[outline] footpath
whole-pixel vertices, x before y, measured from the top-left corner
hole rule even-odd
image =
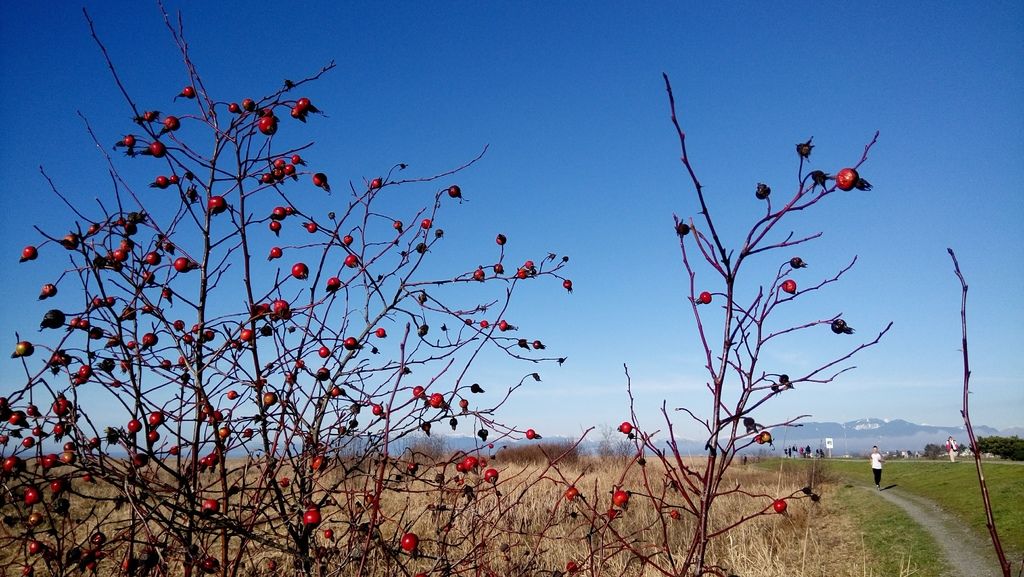
[[[860,486],[860,488],[877,494],[888,501],[900,507],[917,523],[929,532],[944,552],[951,571],[948,575],[933,577],[1002,577],[999,567],[998,559],[990,542],[978,537],[959,521],[944,511],[934,502],[901,490],[896,486],[885,487],[879,492],[873,487]]]

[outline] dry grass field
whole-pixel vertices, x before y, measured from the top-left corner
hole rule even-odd
[[[366,523],[375,498],[370,475],[353,475],[351,479],[323,479],[323,486],[338,486],[324,501],[322,524],[308,534],[312,574],[325,576],[444,575],[516,576],[521,575],[651,576],[674,574],[694,533],[694,522],[664,485],[661,464],[653,459],[644,466],[628,466],[629,458],[572,456],[554,467],[530,454],[500,453],[487,465],[500,472],[496,484],[485,481],[481,470],[455,476],[450,467],[422,465],[414,476],[399,473],[400,461],[384,476],[377,523]],[[868,555],[855,522],[833,498],[841,490],[824,465],[804,470],[772,471],[752,465],[735,465],[721,488],[745,491],[719,498],[711,522],[712,530],[723,528],[748,515],[754,517],[713,540],[709,559],[727,574],[749,577],[801,576],[866,577],[872,574],[863,562]],[[92,547],[106,556],[96,564],[98,575],[128,574],[119,569],[126,556],[125,531],[159,542],[159,524],[131,521],[132,502],[118,499],[114,487],[76,482],[72,485],[72,508],[62,527],[84,545],[100,530],[110,539],[108,547]],[[215,514],[199,527],[202,547],[216,556],[228,549],[229,575],[289,575],[300,571],[286,552],[270,543],[223,537],[225,524]],[[42,555],[29,556],[24,545],[27,525],[34,538],[47,542],[53,506],[32,508],[46,513],[31,521],[24,506],[6,497],[0,559],[6,575],[21,575],[26,563],[35,568],[35,576],[57,574]],[[296,520],[268,511],[259,519],[259,533],[287,540]],[[772,495],[789,495],[810,484],[821,499],[816,502],[804,495],[791,500],[784,515],[772,511]],[[182,575],[182,551],[171,548],[160,551],[171,575]],[[421,539],[414,555],[398,546],[404,533],[415,532]],[[617,487],[631,492],[628,506],[611,508],[611,494]],[[245,461],[232,460],[233,482],[253,473]],[[57,558],[65,558],[70,552],[54,543],[48,543]],[[580,492],[571,502],[565,496],[570,485]],[[244,500],[247,488],[234,497]]]

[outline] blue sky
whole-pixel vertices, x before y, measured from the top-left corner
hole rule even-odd
[[[623,364],[629,365],[641,423],[659,429],[661,400],[707,414],[702,363],[671,216],[696,217],[697,204],[679,159],[661,74],[672,79],[691,155],[726,243],[735,247],[762,207],[752,196],[757,181],[791,192],[797,176],[793,145],[814,135],[813,167],[832,172],[857,160],[876,129],[882,133],[861,173],[876,186],[871,192],[837,194],[815,210],[792,219],[791,230],[825,235],[799,252],[812,266],[801,273],[808,282],[831,275],[856,255],[859,263],[840,283],[792,304],[782,321],[806,321],[842,313],[858,333],[842,338],[820,332],[787,341],[769,353],[772,362],[796,374],[895,323],[883,343],[853,359],[857,368],[828,385],[799,387],[766,407],[757,420],[774,421],[803,413],[821,421],[890,416],[937,425],[960,422],[959,289],[945,248],[955,248],[968,281],[974,421],[1001,428],[1024,424],[1024,306],[1024,199],[1024,105],[1024,9],[1019,2],[963,3],[738,3],[709,7],[679,3],[414,3],[233,3],[167,2],[171,10],[182,9],[193,58],[210,91],[225,101],[268,92],[286,77],[301,78],[333,59],[339,66],[307,92],[329,115],[318,121],[312,158],[340,182],[367,179],[402,161],[424,176],[458,166],[489,145],[485,159],[458,178],[468,198],[466,219],[448,226],[467,247],[505,232],[517,254],[538,258],[550,251],[570,255],[574,294],[532,288],[521,294],[509,316],[569,362],[542,369],[543,380],[517,395],[504,409],[505,420],[549,434],[572,435],[591,425],[618,423],[629,415]],[[131,129],[129,114],[74,4],[28,3],[0,22],[0,49],[5,68],[0,100],[4,131],[0,250],[6,297],[0,309],[2,334],[13,347],[15,330],[32,336],[45,306],[35,300],[40,285],[53,279],[44,266],[17,265],[21,247],[39,240],[32,223],[56,234],[70,223],[36,168],[42,164],[61,189],[80,202],[110,195],[109,177],[76,112],[84,114],[105,143]],[[129,90],[138,101],[167,107],[187,77],[155,5],[130,2],[88,2],[90,12]],[[495,391],[533,368],[496,363],[477,369]],[[790,254],[778,253],[740,282],[748,292]],[[16,362],[3,359],[4,390],[19,373]],[[684,435],[697,432],[680,417],[675,421]],[[706,269],[699,269],[697,285],[714,280]]]

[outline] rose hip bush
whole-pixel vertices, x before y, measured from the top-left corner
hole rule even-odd
[[[832,312],[821,318],[794,307],[803,295],[817,292],[836,282],[854,265],[856,258],[833,273],[814,274],[799,253],[800,247],[819,238],[821,233],[800,234],[783,228],[793,214],[811,210],[837,192],[861,194],[873,187],[859,172],[878,136],[877,132],[852,166],[837,169],[834,176],[821,169],[810,169],[813,140],[797,143],[797,187],[783,194],[763,182],[752,184],[750,201],[764,205],[736,249],[730,248],[720,235],[714,211],[687,153],[686,136],[678,120],[671,84],[664,76],[673,124],[681,147],[681,161],[691,181],[699,210],[697,219],[675,219],[692,314],[707,373],[707,407],[694,400],[671,411],[663,402],[664,431],[638,422],[628,372],[631,419],[620,424],[618,430],[632,442],[635,449],[608,495],[592,494],[577,511],[590,527],[587,534],[590,552],[581,565],[598,575],[603,561],[621,552],[631,556],[651,575],[730,575],[728,546],[714,547],[717,539],[765,515],[786,515],[797,501],[807,501],[811,514],[820,497],[815,486],[784,486],[781,480],[776,494],[752,490],[727,475],[741,449],[772,446],[774,430],[798,425],[801,415],[781,422],[758,422],[758,410],[797,386],[828,384],[851,367],[844,364],[859,351],[877,344],[892,325],[885,326],[873,339],[853,345],[835,357],[797,375],[772,364],[775,356],[767,354],[794,334],[816,331],[830,338],[847,338],[856,331],[842,315]],[[678,447],[673,416],[677,411],[689,415],[706,435],[705,454],[695,460]],[[565,499],[576,502],[586,496],[567,478]],[[774,259],[767,269],[775,272],[766,279],[753,261]],[[728,511],[715,503],[732,500]],[[793,325],[793,315],[806,317]],[[736,507],[737,495],[747,504]]]
[[[471,528],[454,529],[453,521],[471,502],[444,496],[492,490],[501,473],[486,466],[487,444],[526,433],[497,420],[496,411],[516,388],[539,378],[533,368],[503,393],[469,381],[473,360],[496,353],[529,362],[553,361],[542,340],[504,317],[513,296],[529,283],[563,294],[573,286],[562,274],[566,256],[512,257],[513,238],[494,231],[491,262],[433,262],[432,251],[446,241],[445,230],[472,209],[454,178],[476,160],[441,175],[406,178],[403,163],[351,184],[318,161],[308,139],[322,117],[314,82],[334,65],[262,96],[208,93],[179,30],[166,21],[185,63],[181,90],[157,102],[137,102],[120,80],[114,63],[96,37],[134,119],[117,135],[93,135],[103,147],[115,186],[97,206],[82,206],[52,182],[53,193],[69,206],[64,223],[39,228],[41,238],[21,251],[22,266],[44,268],[52,278],[40,291],[39,329],[24,327],[14,337],[13,354],[25,377],[0,400],[5,561],[21,564],[24,573],[63,575],[82,570],[111,574],[359,574],[461,573],[470,565],[454,547],[472,538]],[[411,439],[448,427],[477,436],[479,450],[433,464],[402,448]],[[409,490],[400,481],[415,478],[450,511],[384,510],[382,495]],[[151,175],[144,180],[121,176],[126,162],[141,165]],[[428,534],[413,533],[416,522],[436,529]],[[429,477],[418,479],[420,465],[432,465]]]
[[[798,385],[827,384],[851,368],[846,363],[861,350],[878,343],[889,330],[891,323],[871,339],[856,343],[837,356],[797,375],[774,365],[769,351],[794,334],[817,331],[831,338],[847,338],[856,332],[846,319],[833,311],[819,318],[800,310],[805,319],[793,324],[793,307],[804,294],[818,292],[839,281],[853,267],[856,257],[832,273],[814,274],[798,251],[804,245],[819,238],[821,233],[800,234],[782,229],[793,214],[811,210],[836,193],[867,192],[872,185],[858,172],[879,134],[874,134],[853,166],[839,168],[834,176],[820,169],[811,170],[812,139],[797,143],[797,187],[788,193],[773,192],[771,185],[760,181],[752,186],[751,202],[763,205],[737,249],[729,248],[719,233],[720,225],[687,154],[685,133],[678,120],[671,82],[665,77],[672,119],[679,139],[682,163],[692,184],[699,217],[674,220],[688,286],[688,300],[707,373],[708,407],[695,398],[671,411],[663,402],[664,430],[639,421],[627,370],[631,415],[617,430],[632,443],[633,451],[607,491],[577,487],[578,480],[560,474],[563,468],[553,461],[551,475],[565,487],[564,500],[573,510],[573,519],[587,529],[579,534],[589,545],[584,559],[570,563],[573,569],[596,575],[607,570],[608,560],[626,556],[646,575],[733,575],[735,543],[729,533],[767,516],[788,517],[800,502],[802,523],[808,523],[820,498],[815,482],[802,486],[780,480],[773,492],[740,483],[730,471],[741,449],[773,447],[772,431],[799,425],[800,416],[778,422],[759,422],[757,411]],[[706,436],[705,453],[695,458],[679,446],[673,415],[680,411],[693,419]],[[755,261],[774,258],[767,267]],[[787,546],[778,540],[767,548]],[[774,271],[766,280],[763,271]]]

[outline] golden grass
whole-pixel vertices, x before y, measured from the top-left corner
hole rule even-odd
[[[338,487],[329,495],[313,494],[324,498],[323,523],[310,535],[310,573],[325,576],[444,574],[511,576],[564,573],[570,561],[580,566],[579,575],[650,576],[678,573],[694,531],[694,519],[683,511],[681,495],[665,486],[662,465],[652,458],[645,467],[627,467],[628,459],[581,457],[556,467],[533,463],[508,463],[501,457],[487,466],[499,469],[498,484],[486,483],[479,472],[456,476],[451,467],[422,465],[414,478],[396,473],[400,466],[385,465],[386,486],[379,499],[378,524],[370,526],[375,493],[371,475],[364,474],[345,479],[330,471],[319,484]],[[725,527],[741,517],[768,510],[712,541],[708,561],[742,577],[804,576],[862,577],[865,552],[851,519],[830,502],[838,487],[816,478],[814,490],[823,497],[817,504],[802,494],[790,501],[785,515],[774,514],[770,506],[774,496],[788,496],[808,484],[807,472],[766,471],[757,467],[733,466],[721,489],[740,488],[758,498],[736,493],[717,499],[710,525],[714,529]],[[129,530],[139,537],[149,530],[158,539],[161,527],[153,522],[129,524],[131,504],[115,505],[116,490],[109,486],[76,484],[71,517],[72,532],[81,543],[101,527],[110,538]],[[297,573],[300,561],[264,544],[246,543],[236,537],[227,541],[231,559],[238,555],[239,575],[277,575]],[[24,507],[7,504],[3,513],[21,518],[16,527],[5,527],[0,548],[0,565],[19,567],[27,561],[34,563],[37,576],[49,574],[41,560],[24,555]],[[285,518],[271,509],[262,512],[254,529],[271,538],[287,540],[287,523],[297,524],[298,507]],[[200,543],[211,554],[219,557],[222,544],[216,516],[204,525]],[[126,546],[110,544],[100,574],[116,574]],[[633,492],[629,504],[610,520],[611,492],[618,487]],[[399,540],[407,530],[419,534],[420,544],[415,557],[399,549]],[[171,574],[181,574],[182,551],[164,550]],[[563,494],[572,483],[582,495],[570,503]],[[33,530],[43,541],[49,518]],[[334,530],[334,540],[323,537],[326,529]],[[230,503],[247,499],[245,490]],[[359,552],[370,551],[359,563]],[[683,513],[674,519],[672,510]]]

